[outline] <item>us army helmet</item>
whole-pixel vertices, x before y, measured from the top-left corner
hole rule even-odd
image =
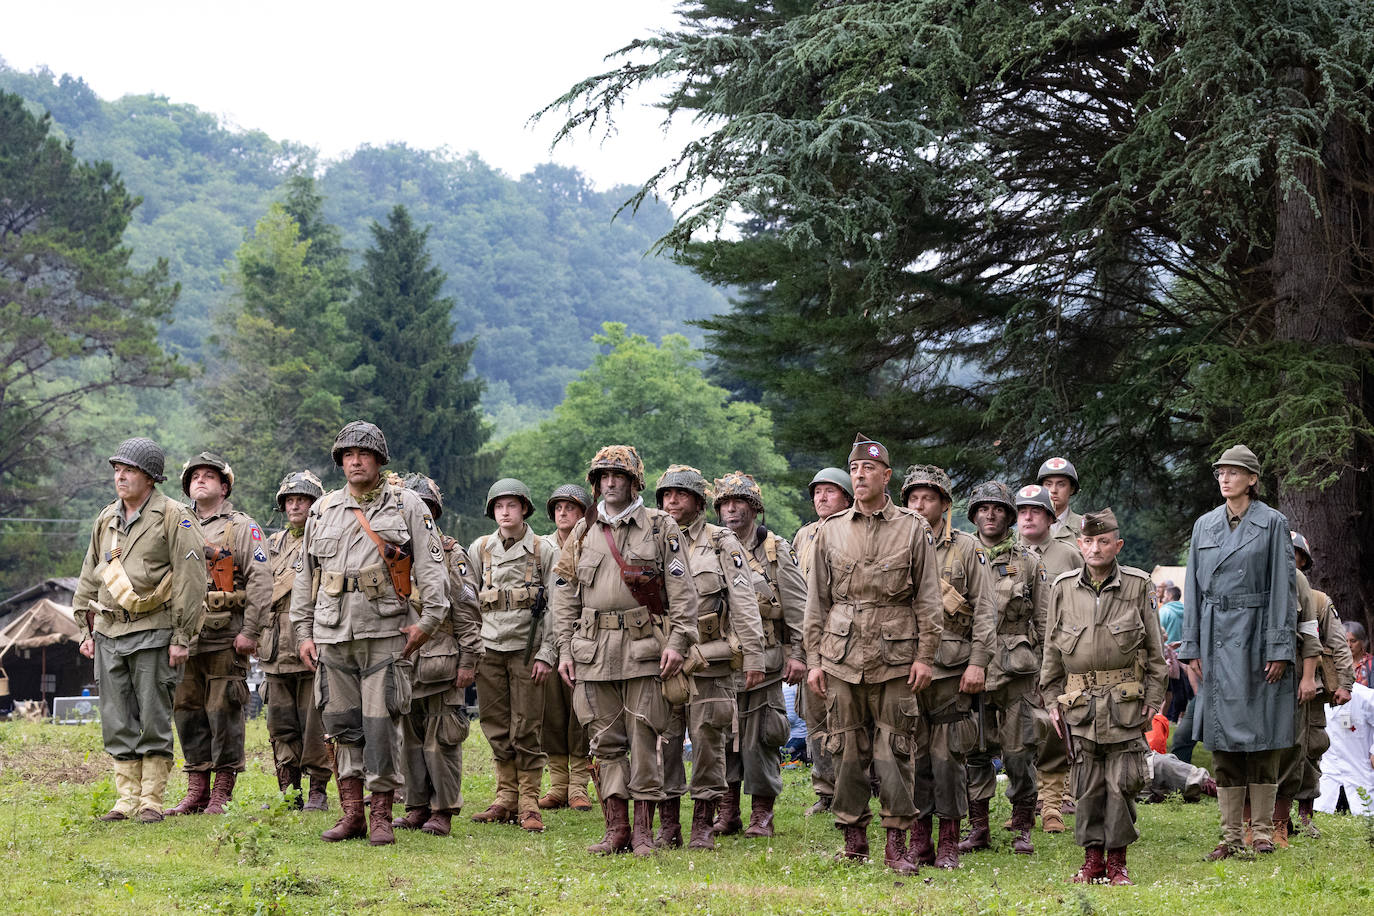
[[[970,522],[975,521],[975,514],[979,505],[986,504],[1002,505],[1013,519],[1016,513],[1016,507],[1009,486],[999,481],[987,481],[976,486],[972,491],[969,497],[967,517]]]
[[[612,470],[624,472],[631,477],[636,492],[643,491],[645,482],[643,463],[634,446],[622,445],[608,445],[600,449],[591,461],[586,478],[596,492],[598,485],[598,480],[605,471]]]
[[[759,513],[764,511],[761,489],[753,477],[740,471],[734,471],[721,478],[715,479],[713,487],[713,507],[718,513],[720,505],[727,499],[734,498],[743,499]]]
[[[389,452],[385,438],[379,427],[367,421],[355,420],[345,425],[338,434],[332,448],[332,456],[336,465],[342,466],[342,453],[347,448],[354,447],[367,449],[378,455],[380,464],[387,464],[389,460]]]
[[[1308,541],[1302,534],[1296,531],[1291,531],[1292,544],[1295,552],[1297,568],[1305,572],[1312,567],[1313,561]]]
[[[576,503],[582,508],[584,513],[590,512],[592,505],[592,499],[585,489],[576,484],[564,484],[553,491],[546,502],[546,510],[550,521],[554,519],[555,504],[560,501],[567,501]]]
[[[322,483],[314,473],[307,469],[288,473],[280,482],[276,495],[276,506],[279,511],[285,511],[284,506],[285,498],[290,495],[306,496],[313,500],[320,498],[324,494]]]
[[[434,519],[439,519],[442,514],[443,509],[442,505],[443,501],[441,491],[437,484],[432,478],[414,472],[403,479],[404,487],[417,493],[429,507]]]
[[[523,518],[528,519],[534,512],[534,507],[528,487],[520,480],[513,478],[504,478],[495,482],[488,490],[485,515],[494,520],[494,504],[497,499],[503,496],[512,496],[520,499],[523,506]]]
[[[204,451],[198,455],[188,460],[183,466],[181,474],[181,486],[184,494],[189,497],[189,486],[193,471],[200,467],[210,467],[219,473],[223,481],[227,484],[226,497],[231,494],[235,481],[235,475],[229,464],[221,457],[208,451]]]
[[[167,480],[164,473],[165,461],[165,454],[161,447],[152,439],[144,437],[132,437],[123,441],[108,460],[111,466],[122,464],[137,468],[145,473],[157,483]]]
[[[909,493],[918,486],[924,486],[932,488],[939,492],[945,500],[953,502],[952,480],[944,470],[934,465],[911,465],[907,470],[903,481],[901,493],[901,504],[906,506]]]
[[[699,499],[699,509],[703,509],[708,501],[708,486],[703,474],[697,469],[686,465],[676,464],[668,467],[657,481],[655,493],[657,506],[662,508],[664,492],[669,489],[678,489],[693,493]]]
[[[1080,488],[1079,479],[1075,467],[1068,459],[1056,456],[1048,459],[1040,466],[1036,476],[1036,483],[1043,485],[1045,478],[1056,475],[1067,477],[1072,483],[1073,493],[1077,493]]]
[[[851,505],[853,501],[852,481],[849,474],[845,470],[834,467],[826,467],[817,472],[808,486],[808,492],[814,498],[815,489],[818,484],[827,483],[839,487],[848,497]]]
[[[1015,499],[1015,506],[1018,510],[1022,507],[1029,506],[1035,506],[1044,509],[1052,521],[1056,516],[1052,500],[1047,490],[1039,484],[1030,484],[1017,491]]]

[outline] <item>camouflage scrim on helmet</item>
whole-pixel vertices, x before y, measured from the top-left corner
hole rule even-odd
[[[363,448],[373,452],[378,456],[380,464],[387,464],[389,460],[389,451],[385,437],[379,427],[367,421],[355,420],[345,425],[336,437],[331,454],[336,465],[341,466],[343,451],[348,448]]]
[[[901,501],[904,506],[911,491],[917,487],[923,486],[932,488],[938,491],[945,500],[953,502],[953,486],[951,478],[943,469],[933,465],[911,465],[906,471],[901,490]]]
[[[313,500],[320,498],[324,492],[321,480],[311,471],[307,469],[288,473],[280,482],[276,495],[276,506],[279,511],[285,511],[284,503],[287,496],[295,495],[308,497]]]
[[[165,463],[165,452],[154,440],[144,437],[132,437],[123,441],[108,460],[112,467],[118,464],[130,466],[141,470],[156,482],[162,482],[167,479],[164,473]]]
[[[550,520],[554,520],[555,504],[561,501],[576,503],[584,513],[590,512],[592,505],[592,497],[584,488],[577,484],[570,483],[559,486],[551,494],[546,502],[546,511]]]
[[[713,497],[713,506],[717,512],[725,500],[734,498],[746,501],[758,512],[764,511],[761,489],[753,477],[738,470],[715,480],[712,487]]]
[[[1305,536],[1295,530],[1290,532],[1298,569],[1305,572],[1313,566],[1313,560],[1309,544]]]
[[[587,475],[587,479],[595,491],[597,487],[597,482],[602,473],[612,470],[624,472],[631,477],[636,491],[642,491],[645,485],[644,468],[642,460],[633,446],[623,445],[608,445],[599,450],[590,463]]]
[[[670,489],[677,489],[692,493],[700,499],[700,506],[704,507],[709,500],[708,493],[708,483],[704,476],[698,469],[687,465],[675,464],[668,467],[658,480],[655,492],[657,506],[662,508],[664,492]]]
[[[987,504],[999,505],[1005,508],[1009,514],[1015,516],[1016,508],[1010,488],[1005,484],[999,481],[988,481],[975,486],[970,494],[967,515],[969,521],[974,521],[976,510],[980,505]]]
[[[181,486],[184,494],[189,497],[189,486],[193,472],[196,468],[207,467],[217,471],[227,486],[226,497],[231,494],[235,480],[234,472],[228,463],[218,455],[204,450],[198,455],[188,460],[183,466],[181,474]]]
[[[412,473],[404,478],[403,484],[405,488],[416,492],[430,508],[435,520],[439,519],[443,510],[443,500],[441,491],[436,482],[430,477],[416,473]]]
[[[522,502],[523,518],[528,519],[534,512],[534,507],[528,487],[520,480],[513,478],[504,478],[495,482],[488,490],[485,515],[494,520],[495,516],[495,503],[498,498],[505,496],[516,497]]]
[[[1037,473],[1036,482],[1042,485],[1046,478],[1052,476],[1064,476],[1071,481],[1074,493],[1077,493],[1080,488],[1079,478],[1075,466],[1067,458],[1056,456],[1048,459],[1041,465]]]
[[[848,472],[842,469],[834,467],[826,467],[817,472],[808,486],[808,492],[814,500],[816,486],[825,482],[841,489],[847,496],[852,505],[853,499],[853,493],[852,480]]]
[[[1046,489],[1038,484],[1029,484],[1017,491],[1015,498],[1015,506],[1018,510],[1023,507],[1038,507],[1044,509],[1052,521],[1056,518],[1056,514],[1051,497]]]

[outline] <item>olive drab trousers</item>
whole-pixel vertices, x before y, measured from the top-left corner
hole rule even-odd
[[[692,748],[692,767],[690,797],[697,800],[715,800],[723,797],[727,788],[726,769],[727,748],[732,740],[732,725],[736,716],[736,699],[730,676],[694,678],[696,694],[687,705],[671,707],[669,725],[664,736],[663,762],[664,770],[664,793],[667,798],[678,798],[689,793],[683,759],[683,733],[690,733]]]
[[[578,716],[587,727],[590,749],[600,764],[599,798],[620,798],[656,802],[664,799],[661,747],[670,719],[670,705],[663,696],[661,684],[657,677],[637,677],[616,681],[577,681],[574,702]]]
[[[400,658],[407,637],[397,635],[378,638],[361,638],[335,644],[318,644],[319,664],[315,679],[317,700],[326,734],[336,742],[336,771],[339,779],[363,778],[368,792],[393,791],[403,786],[401,718],[411,708],[411,663]]]
[[[783,786],[781,775],[781,748],[790,734],[780,674],[768,673],[773,680],[751,691],[739,691],[737,696],[738,724],[736,731],[738,738],[738,751],[733,743],[726,749],[726,774],[728,783],[741,783],[741,790],[745,795],[775,798],[781,794]]]
[[[247,661],[230,647],[191,655],[184,665],[184,673],[173,698],[174,716],[188,771],[231,770],[244,771],[246,727],[245,710],[250,696],[246,680],[248,668]]]
[[[434,811],[456,813],[462,808],[462,745],[469,733],[469,720],[463,700],[464,690],[454,687],[447,690],[412,699],[410,710],[401,720],[404,743],[405,804],[407,808],[427,807]]]
[[[544,753],[550,756],[585,758],[589,756],[588,736],[585,728],[573,711],[573,690],[555,672],[549,676],[544,685],[545,706],[541,736],[541,746]]]
[[[968,752],[977,747],[977,725],[972,715],[974,697],[959,692],[960,676],[949,676],[934,681],[920,693],[920,715],[916,730],[917,741],[914,793],[918,816],[934,816],[957,821],[967,816],[969,792],[966,762]]]
[[[1125,742],[1102,744],[1076,737],[1074,742],[1078,755],[1070,771],[1076,804],[1074,831],[1075,841],[1083,847],[1095,846],[1113,849],[1126,847],[1140,837],[1136,827],[1136,796],[1145,785],[1147,746],[1143,737]]]
[[[276,766],[298,766],[308,777],[322,779],[331,775],[331,763],[320,712],[315,703],[314,673],[308,671],[279,674],[267,674],[265,680],[266,702],[266,722]]]
[[[542,732],[545,713],[545,687],[531,680],[533,661],[525,664],[523,651],[501,651],[488,648],[478,663],[476,674],[480,726],[491,747],[493,758],[499,761],[514,761],[517,771],[540,771],[547,765],[547,757],[542,746]]]
[[[832,812],[837,826],[867,826],[871,818],[869,802],[872,793],[869,769],[878,777],[881,826],[909,830],[917,810],[913,794],[915,736],[918,702],[903,677],[875,683],[850,684],[833,676],[828,676],[826,714],[829,728],[826,745],[836,763]]]
[[[812,762],[811,780],[813,789],[818,797],[833,798],[835,791],[835,761],[825,746],[825,738],[827,731],[825,704],[811,693],[803,683],[797,694],[807,728],[807,750]]]
[[[980,751],[976,742],[967,757],[969,799],[975,801],[989,800],[995,795],[996,777],[993,759],[1000,757],[1008,777],[1006,795],[1012,803],[1033,803],[1036,796],[1037,709],[1031,700],[1036,694],[1035,675],[1014,679],[984,696],[984,742],[986,749]]]
[[[96,633],[94,637],[94,672],[99,691],[102,735],[105,751],[117,760],[136,760],[146,756],[173,757],[173,694],[181,672],[170,665],[168,655],[171,630],[147,630],[116,637]]]

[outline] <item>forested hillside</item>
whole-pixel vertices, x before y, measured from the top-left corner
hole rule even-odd
[[[472,156],[404,147],[362,148],[340,162],[318,164],[313,150],[221,124],[217,116],[155,96],[130,96],[114,101],[101,100],[78,76],[15,72],[0,61],[0,87],[33,102],[36,112],[50,111],[57,130],[74,140],[78,158],[111,161],[131,192],[144,198],[124,236],[138,266],[166,257],[172,279],[183,284],[173,323],[163,334],[172,350],[199,361],[206,353],[214,308],[225,297],[220,276],[247,233],[275,199],[292,168],[302,166],[316,173],[327,219],[342,229],[344,246],[356,254],[368,245],[368,227],[398,203],[407,207],[419,227],[433,226],[428,240],[435,262],[449,275],[444,295],[452,298],[458,336],[478,336],[472,367],[488,381],[487,404],[536,415],[561,401],[564,385],[592,362],[592,338],[604,321],[621,321],[652,339],[677,331],[701,339],[685,322],[726,310],[724,296],[687,269],[645,253],[673,222],[670,210],[656,201],[611,219],[629,192],[624,188],[593,190],[576,171],[549,164],[515,180]]]

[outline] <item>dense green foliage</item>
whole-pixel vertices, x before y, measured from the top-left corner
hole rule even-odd
[[[643,335],[628,333],[623,323],[607,323],[593,341],[601,350],[588,370],[568,386],[567,397],[540,426],[514,434],[505,444],[500,476],[518,477],[530,487],[539,505],[556,486],[573,481],[584,484],[588,463],[599,448],[609,444],[635,445],[646,467],[645,503],[653,506],[655,481],[668,465],[681,463],[699,468],[709,480],[739,469],[754,475],[763,489],[767,525],[788,537],[800,526],[796,490],[782,485],[788,466],[773,446],[773,418],[756,404],[731,399],[727,391],[706,381],[698,365],[699,355],[681,335],[670,335],[657,347]]]
[[[684,5],[681,29],[629,45],[623,66],[575,85],[559,102],[569,112],[564,131],[603,127],[629,90],[666,85],[664,107],[696,117],[712,129],[639,192],[696,200],[662,241],[706,277],[742,288],[734,311],[704,324],[731,387],[760,393],[779,419],[778,440],[789,453],[820,458],[840,451],[847,428],[889,437],[900,460],[939,460],[965,485],[990,475],[1023,480],[1051,453],[1071,455],[1096,498],[1149,512],[1141,525],[1175,554],[1196,514],[1218,501],[1207,465],[1223,445],[1245,439],[1267,460],[1267,493],[1281,481],[1281,507],[1324,551],[1317,576],[1345,609],[1374,603],[1374,562],[1355,545],[1371,543],[1369,459],[1374,458],[1372,339],[1374,195],[1366,178],[1374,161],[1374,12],[1355,0],[1269,5],[1183,2],[749,2],[702,0]],[[712,233],[741,210],[746,217],[737,240]]]

